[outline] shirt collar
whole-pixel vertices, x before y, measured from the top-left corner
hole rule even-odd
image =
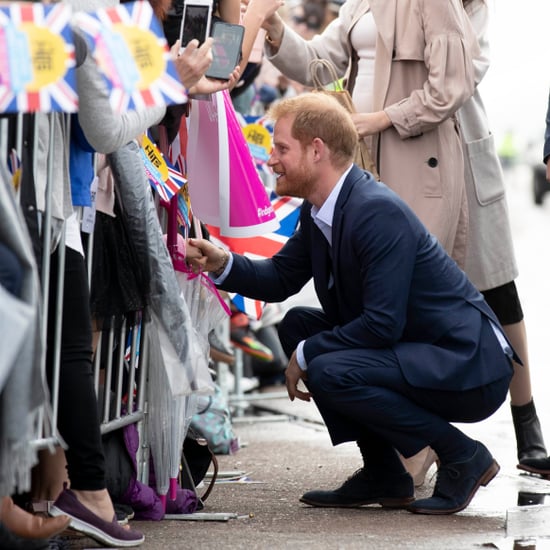
[[[314,222],[319,228],[331,246],[332,244],[332,227],[336,203],[343,184],[353,165],[351,165],[342,175],[325,201],[320,208],[318,208],[312,204],[311,215]]]

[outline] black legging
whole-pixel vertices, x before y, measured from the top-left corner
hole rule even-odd
[[[92,332],[89,302],[89,291],[85,261],[83,256],[70,248],[66,248],[62,333],[61,342],[58,423],[59,432],[69,447],[66,452],[68,474],[72,489],[83,490],[99,490],[105,488],[105,462],[101,438],[97,399],[94,388],[92,361]],[[57,291],[58,256],[57,250],[52,256],[51,266],[48,320],[47,365],[48,382],[51,384],[56,295]]]

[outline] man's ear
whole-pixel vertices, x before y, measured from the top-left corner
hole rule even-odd
[[[314,138],[312,142],[312,146],[313,150],[314,158],[317,161],[323,159],[328,152],[326,145],[321,138]]]

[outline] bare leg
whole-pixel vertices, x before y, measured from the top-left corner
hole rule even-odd
[[[109,522],[113,521],[115,514],[114,508],[109,494],[107,489],[90,491],[76,490],[73,489],[74,492],[81,504],[82,504],[91,511],[105,521]]]
[[[36,477],[37,484],[33,489],[33,500],[54,500],[62,492],[64,482],[70,487],[67,475],[65,456],[62,448],[58,448],[53,454],[48,451],[41,452],[39,468],[40,472]],[[98,516],[108,522],[112,521],[115,513],[111,499],[107,489],[97,490],[77,490],[73,489],[73,491],[81,503]]]
[[[520,464],[526,460],[546,457],[546,450],[539,419],[537,415],[532,395],[532,389],[530,375],[525,324],[523,320],[517,323],[502,326],[511,344],[521,359],[523,366],[514,363],[514,374],[511,381],[509,390],[512,416],[516,438],[518,460]]]
[[[532,398],[532,393],[528,354],[526,330],[524,320],[514,324],[504,325],[503,328],[512,346],[523,362],[523,368],[514,362],[514,374],[510,384],[510,394],[511,404],[515,406],[521,406],[530,402]]]
[[[411,457],[407,458],[399,455],[404,466],[413,478],[414,486],[417,487],[423,485],[427,473],[431,467],[437,460],[437,455],[430,447],[426,447]]]

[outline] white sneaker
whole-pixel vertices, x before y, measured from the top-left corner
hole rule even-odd
[[[242,377],[240,381],[240,387],[242,392],[245,393],[253,390],[259,387],[260,383],[258,377]],[[232,372],[228,371],[226,374],[227,389],[230,394],[235,392],[236,381],[235,376]]]

